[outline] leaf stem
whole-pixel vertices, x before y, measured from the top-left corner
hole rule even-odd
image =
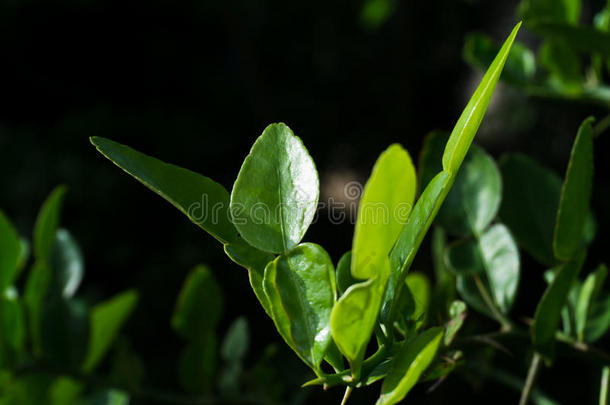
[[[608,405],[608,389],[610,377],[610,367],[607,366],[602,369],[601,385],[600,390],[599,405]]]
[[[346,405],[347,402],[353,390],[353,387],[351,386],[347,386],[342,400],[341,405]]]
[[[540,367],[542,358],[536,351],[533,356],[525,383],[520,400],[519,405],[527,405]]]
[[[506,331],[511,329],[512,325],[511,321],[504,316],[499,310],[493,301],[482,280],[478,274],[474,274],[474,280],[481,295],[483,299],[491,311],[493,315],[496,319],[502,326],[502,330]]]

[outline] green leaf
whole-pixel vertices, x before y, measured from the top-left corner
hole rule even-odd
[[[351,259],[352,255],[350,250],[342,256],[337,264],[336,271],[336,281],[338,290],[340,295],[343,295],[348,288],[352,285],[360,282],[352,276],[351,271]]]
[[[503,178],[504,191],[499,216],[511,231],[520,246],[540,262],[552,267],[556,262],[553,252],[553,235],[556,217],[561,191],[561,179],[554,173],[527,156],[519,154],[511,154],[501,159],[500,168]]]
[[[548,358],[552,358],[554,354],[554,350],[555,334],[558,328],[561,316],[561,311],[567,299],[571,286],[577,278],[584,261],[585,255],[581,254],[578,258],[564,264],[562,266],[556,274],[552,283],[546,290],[539,303],[536,310],[534,321],[531,328],[532,340],[535,348],[539,353]]]
[[[456,286],[455,277],[448,269],[444,260],[444,254],[446,247],[446,238],[445,231],[440,227],[435,227],[432,234],[431,247],[434,273],[436,284],[433,293],[430,315],[437,319],[444,319],[451,303],[456,299]]]
[[[530,20],[535,20],[565,22],[571,24],[577,24],[579,19],[581,6],[581,0],[522,0],[519,9],[520,14],[529,26]]]
[[[19,236],[6,216],[0,211],[0,289],[0,294],[15,281],[19,268],[21,250],[21,245]]]
[[[429,329],[411,341],[405,342],[393,361],[391,370],[385,379],[382,386],[381,395],[375,405],[391,405],[402,401],[407,394],[418,381],[420,377],[432,362],[435,356],[443,337],[443,327]]]
[[[468,276],[483,273],[485,269],[480,249],[479,241],[476,239],[471,237],[458,240],[447,246],[445,250],[445,263],[448,269],[458,276]]]
[[[78,398],[85,388],[83,384],[72,378],[64,376],[62,376],[55,379],[49,388],[50,404],[53,405],[68,405],[75,404]]]
[[[534,53],[524,45],[515,40],[509,54],[503,71],[501,75],[501,79],[511,83],[522,85],[527,83],[534,77],[536,69],[536,61]],[[489,66],[500,49],[500,45],[484,34],[474,33],[469,33],[466,37],[462,53],[464,60],[473,67],[479,69],[484,69]]]
[[[312,221],[317,208],[319,193],[319,184],[318,175],[313,161],[301,140],[283,123],[269,125],[256,141],[242,165],[231,194],[231,213],[233,222],[245,240],[258,249],[274,253],[286,252],[299,243]]]
[[[79,401],[78,405],[128,405],[130,401],[129,395],[125,392],[120,390],[114,389],[108,389],[97,393],[91,396],[83,401]]]
[[[162,161],[139,152],[129,147],[101,137],[92,137],[91,142],[102,154],[145,186],[165,199],[183,213],[193,222],[223,243],[231,242],[237,239],[237,232],[230,220],[229,213],[229,195],[223,186],[206,177],[191,171]]]
[[[479,243],[484,265],[492,296],[495,303],[502,313],[508,313],[514,301],[516,294],[519,281],[520,269],[520,264],[518,248],[507,228],[501,224],[496,224],[491,227],[482,235]]]
[[[420,190],[424,190],[430,182],[438,173],[442,171],[442,159],[444,148],[449,138],[449,133],[442,131],[432,131],[425,137],[419,157],[418,168],[419,184]]]
[[[84,260],[80,249],[76,241],[68,231],[64,229],[59,229],[56,234],[50,257],[49,264],[52,270],[52,288],[54,293],[61,296],[65,299],[72,298],[76,292],[83,278],[84,272]]]
[[[377,276],[366,281],[350,286],[336,303],[332,310],[330,323],[332,336],[337,346],[349,362],[354,377],[358,378],[366,349],[377,320],[389,274],[389,263],[387,259],[383,263]]]
[[[88,307],[85,302],[78,300],[64,300],[58,295],[47,297],[43,306],[41,322],[41,346],[44,357],[52,363],[77,368],[81,365],[86,354],[89,335]]]
[[[589,275],[584,282],[580,290],[575,308],[575,314],[576,332],[579,340],[584,340],[587,323],[592,309],[592,305],[598,296],[600,292],[607,275],[607,267],[604,265],[600,265],[597,270]]]
[[[366,0],[363,5],[360,12],[360,21],[363,26],[368,29],[376,29],[383,25],[390,17],[396,7],[395,0]]]
[[[449,346],[461,328],[465,319],[467,315],[467,307],[465,303],[456,299],[451,305],[449,310],[449,314],[450,318],[445,327],[446,332],[445,333],[444,342],[445,346]]]
[[[595,53],[606,57],[610,57],[610,34],[591,26],[581,25],[571,25],[560,22],[550,21],[546,21],[539,19],[527,23],[529,29],[541,36],[545,38],[551,38],[555,40],[563,41],[576,51],[589,54]]]
[[[53,247],[55,241],[56,235],[60,220],[60,212],[63,199],[67,190],[65,186],[59,186],[53,190],[42,206],[35,225],[33,239],[34,249],[34,253],[37,259],[42,260],[49,260]]]
[[[484,115],[513,43],[521,23],[518,23],[500,50],[481,81],[459,119],[451,134],[443,155],[443,169],[450,174],[455,175],[467,153]]]
[[[584,340],[588,342],[593,342],[601,338],[610,328],[610,296],[607,296],[593,303],[586,326],[584,336]]]
[[[2,368],[4,363],[15,365],[20,361],[24,353],[26,334],[26,322],[23,307],[17,295],[17,291],[10,287],[0,294],[0,368]]]
[[[554,40],[546,40],[541,46],[539,52],[539,57],[540,63],[550,74],[549,85],[561,91],[574,94],[580,94],[583,80],[581,63],[578,54],[564,41],[556,39]]]
[[[460,235],[467,235],[471,234],[480,235],[496,215],[501,202],[502,186],[501,175],[493,159],[484,152],[482,148],[473,145],[467,155],[451,189],[443,205],[438,214],[438,223],[449,232]]]
[[[217,355],[217,345],[216,336],[214,331],[206,331],[208,332],[200,336],[196,339],[191,340],[182,352],[180,356],[178,373],[180,382],[183,388],[191,393],[198,394],[202,394],[211,392],[213,388],[216,369]]]
[[[411,317],[412,319],[423,323],[427,314],[430,300],[431,289],[429,280],[424,274],[417,272],[412,272],[406,276],[405,281],[414,301],[415,307]]]
[[[120,329],[134,309],[138,298],[137,292],[131,290],[119,294],[110,299],[95,306],[92,310],[90,316],[90,334],[89,345],[86,358],[83,364],[83,371],[88,372],[92,370],[99,362],[107,352],[117,335]]]
[[[36,261],[30,270],[25,289],[24,300],[28,316],[29,330],[35,355],[39,355],[42,353],[41,330],[42,313],[45,300],[47,293],[48,286],[51,280],[51,270],[45,261]]]
[[[317,370],[331,341],[330,328],[331,311],[336,299],[335,273],[331,259],[323,248],[318,245],[310,243],[304,243],[277,258],[266,267],[263,283],[265,292],[271,305],[272,317],[278,330],[286,342],[303,360],[309,366]]]
[[[224,305],[222,291],[211,271],[203,265],[199,265],[190,272],[185,281],[180,292],[172,318],[171,322],[173,329],[183,337],[192,341],[203,339],[205,335],[215,330],[221,317]]]
[[[489,317],[494,318],[494,317],[487,304],[481,295],[481,293],[475,281],[474,277],[464,276],[456,276],[456,288],[461,298],[471,307],[477,311]],[[484,287],[489,291],[489,284],[485,276],[481,276],[481,281]]]
[[[407,152],[399,144],[394,144],[381,154],[376,162],[371,175],[364,188],[359,206],[352,247],[351,273],[355,278],[363,280],[373,277],[378,273],[379,263],[386,259],[400,232],[407,220],[411,211],[416,190],[416,178],[415,169]]]
[[[221,351],[223,360],[230,363],[242,362],[247,352],[249,345],[249,333],[247,320],[243,317],[238,317],[229,327],[223,341]]]
[[[553,243],[555,255],[559,260],[568,260],[574,257],[582,246],[585,223],[589,214],[590,201],[593,187],[593,138],[591,124],[594,119],[588,118],[582,124],[575,139],[562,191],[557,217]]]

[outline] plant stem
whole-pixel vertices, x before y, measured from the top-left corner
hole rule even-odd
[[[600,390],[599,405],[608,405],[608,389],[610,377],[610,367],[607,366],[602,369],[601,385]]]
[[[478,274],[474,274],[474,279],[478,289],[483,299],[489,308],[492,312],[497,321],[502,325],[502,330],[510,330],[512,327],[511,321],[504,316],[498,309],[494,303],[482,280]]]
[[[341,404],[341,405],[345,405],[347,402],[353,390],[353,387],[351,386],[347,386]]]
[[[530,396],[541,364],[541,356],[535,352],[532,358],[526,381],[523,389],[519,405],[527,405]]]

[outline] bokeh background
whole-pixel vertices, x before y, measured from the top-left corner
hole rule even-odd
[[[249,288],[246,272],[228,260],[212,238],[96,152],[87,138],[94,135],[111,138],[151,155],[209,176],[230,189],[250,146],[268,123],[285,121],[306,144],[319,169],[323,198],[342,199],[344,183],[365,180],[378,154],[392,142],[402,143],[416,158],[424,136],[432,129],[451,129],[482,74],[466,65],[461,56],[465,35],[476,30],[502,41],[517,21],[517,0],[358,1],[315,1],[239,0],[223,1],[3,0],[0,4],[0,206],[24,236],[30,235],[40,204],[56,184],[69,186],[62,222],[81,244],[87,264],[82,293],[93,302],[128,288],[140,290],[140,303],[123,334],[144,361],[146,384],[171,390],[177,386],[176,363],[182,344],[170,328],[169,321],[179,289],[188,271],[200,262],[210,266],[227,297],[221,332],[238,316],[245,315],[250,325],[251,345],[247,359],[255,361],[270,343],[277,343],[275,383],[282,388],[285,403],[338,403],[343,392],[338,389],[323,393],[319,388],[298,389],[309,375],[279,337]],[[477,139],[492,155],[521,150],[563,174],[578,125],[588,114],[601,118],[609,112],[600,107],[526,97],[500,83]],[[517,403],[518,392],[467,377],[451,377],[429,395],[425,386],[414,390],[412,403],[452,403],[459,398],[475,403]],[[598,374],[586,371],[580,362],[560,361],[551,376],[542,373],[541,382],[560,403],[593,403]],[[594,204],[599,226],[597,242],[593,245],[589,260],[602,262],[610,237],[608,161],[602,157],[609,144],[607,135],[597,140],[596,182]],[[353,225],[329,223],[323,211],[305,238],[325,246],[335,261],[350,248]],[[544,286],[539,268],[525,256],[515,316],[531,316]],[[518,355],[498,360],[518,375],[526,375],[525,361]],[[372,403],[379,390],[354,394],[353,403]],[[583,19],[602,6],[602,0],[584,2]],[[539,39],[525,29],[518,38],[535,49]],[[429,273],[428,253],[424,247],[415,267]]]

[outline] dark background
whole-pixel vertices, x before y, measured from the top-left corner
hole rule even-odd
[[[176,387],[175,366],[182,343],[168,327],[175,299],[186,274],[197,263],[209,264],[223,287],[227,303],[221,333],[236,316],[245,315],[250,323],[252,345],[248,359],[255,360],[267,343],[278,342],[278,384],[286,385],[286,402],[291,400],[308,373],[283,344],[249,288],[246,272],[225,257],[217,243],[173,208],[125,174],[96,152],[87,138],[94,135],[107,137],[159,158],[207,175],[230,189],[249,147],[269,122],[285,121],[304,141],[319,169],[323,198],[341,194],[343,182],[365,180],[378,154],[392,142],[401,142],[416,159],[424,134],[433,129],[451,129],[481,75],[465,65],[460,55],[465,34],[477,30],[502,41],[516,22],[516,1],[463,0],[399,1],[387,21],[378,27],[366,27],[361,18],[362,1],[185,1],[3,0],[0,4],[0,208],[11,218],[22,235],[29,236],[40,204],[56,184],[70,186],[62,222],[79,240],[86,257],[87,273],[80,293],[94,301],[132,287],[142,293],[139,305],[125,332],[137,353],[145,359],[147,384],[172,390]],[[530,154],[562,174],[568,160],[570,147],[581,120],[590,114],[601,118],[608,113],[597,107],[526,98],[500,84],[477,140],[494,156],[515,150]],[[577,362],[563,361],[552,372],[542,373],[541,385],[562,403],[595,403],[598,373]],[[458,397],[474,403],[517,403],[518,393],[490,382],[481,386],[472,379],[454,376],[428,396],[424,387],[416,390],[412,402],[453,403]],[[603,260],[608,239],[608,162],[598,158],[594,203],[599,224],[598,238],[588,259],[593,264]],[[351,246],[352,224],[331,225],[322,214],[305,239],[322,244],[336,261]],[[539,268],[525,256],[522,271],[523,280],[514,317],[531,316],[544,286]],[[306,403],[338,403],[342,392],[307,389]],[[518,354],[498,360],[519,376],[526,375],[526,361]],[[354,395],[354,403],[371,403],[378,393],[378,387]],[[584,3],[583,19],[588,19],[604,2]],[[538,39],[523,29],[518,39],[535,47]],[[607,135],[596,142],[599,157],[608,146]],[[428,272],[428,257],[421,257],[415,267]]]

